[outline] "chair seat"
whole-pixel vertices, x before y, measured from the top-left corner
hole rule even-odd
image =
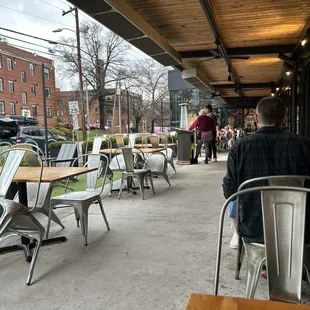
[[[76,192],[72,192],[61,195],[54,197],[51,199],[51,203],[55,205],[55,203],[59,202],[59,204],[65,204],[65,202],[73,202],[71,201],[77,202],[81,202],[81,203],[89,200],[96,199],[98,198],[99,194],[98,192],[88,191],[74,191]]]

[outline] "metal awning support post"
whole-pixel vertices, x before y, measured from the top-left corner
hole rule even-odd
[[[43,63],[41,64],[42,70],[42,84],[43,102],[43,108],[44,122],[45,142],[44,140],[45,152],[45,157],[49,157],[48,140],[47,115],[46,97],[45,88],[45,64]]]
[[[292,133],[296,133],[297,131],[297,70],[295,69],[293,73],[291,91],[291,101],[292,111],[291,115],[292,119],[291,120],[292,124],[292,128],[291,129]]]

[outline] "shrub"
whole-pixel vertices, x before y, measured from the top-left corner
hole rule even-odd
[[[61,130],[59,130],[54,127],[48,127],[49,130],[55,135],[65,136],[65,133]]]
[[[58,141],[56,142],[50,142],[48,145],[49,149],[60,149],[62,144],[67,144],[71,143],[72,144],[76,142],[70,141]]]

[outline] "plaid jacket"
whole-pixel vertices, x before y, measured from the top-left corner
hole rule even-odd
[[[286,133],[275,127],[264,127],[259,129],[256,133],[238,140],[233,146],[229,154],[227,164],[227,173],[223,181],[224,196],[227,198],[237,192],[238,187],[245,181],[253,178],[266,176],[281,175],[310,175],[310,140],[300,136]],[[260,196],[258,192],[240,197],[239,215],[239,230],[246,242],[264,242],[262,217]],[[309,233],[306,233],[306,239],[310,240],[310,224],[309,226]],[[308,212],[306,223],[310,223],[310,212]],[[254,186],[267,185],[267,183],[256,184]]]

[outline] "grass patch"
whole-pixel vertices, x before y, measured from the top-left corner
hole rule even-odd
[[[87,175],[85,174],[81,174],[83,175],[78,176],[77,181],[70,181],[68,185],[70,187],[76,191],[84,191],[85,189]],[[64,194],[65,192],[65,188],[60,186],[55,186],[52,193],[52,197],[53,197]],[[114,177],[113,176],[113,181],[117,180],[117,179],[121,178],[122,172],[120,171],[113,171]],[[102,185],[103,179],[104,178],[101,178],[97,180],[97,182],[96,186],[99,187]],[[66,185],[66,181],[62,181],[62,184]],[[107,184],[109,181],[107,178],[105,183]],[[68,190],[68,192],[71,192],[71,190]]]

